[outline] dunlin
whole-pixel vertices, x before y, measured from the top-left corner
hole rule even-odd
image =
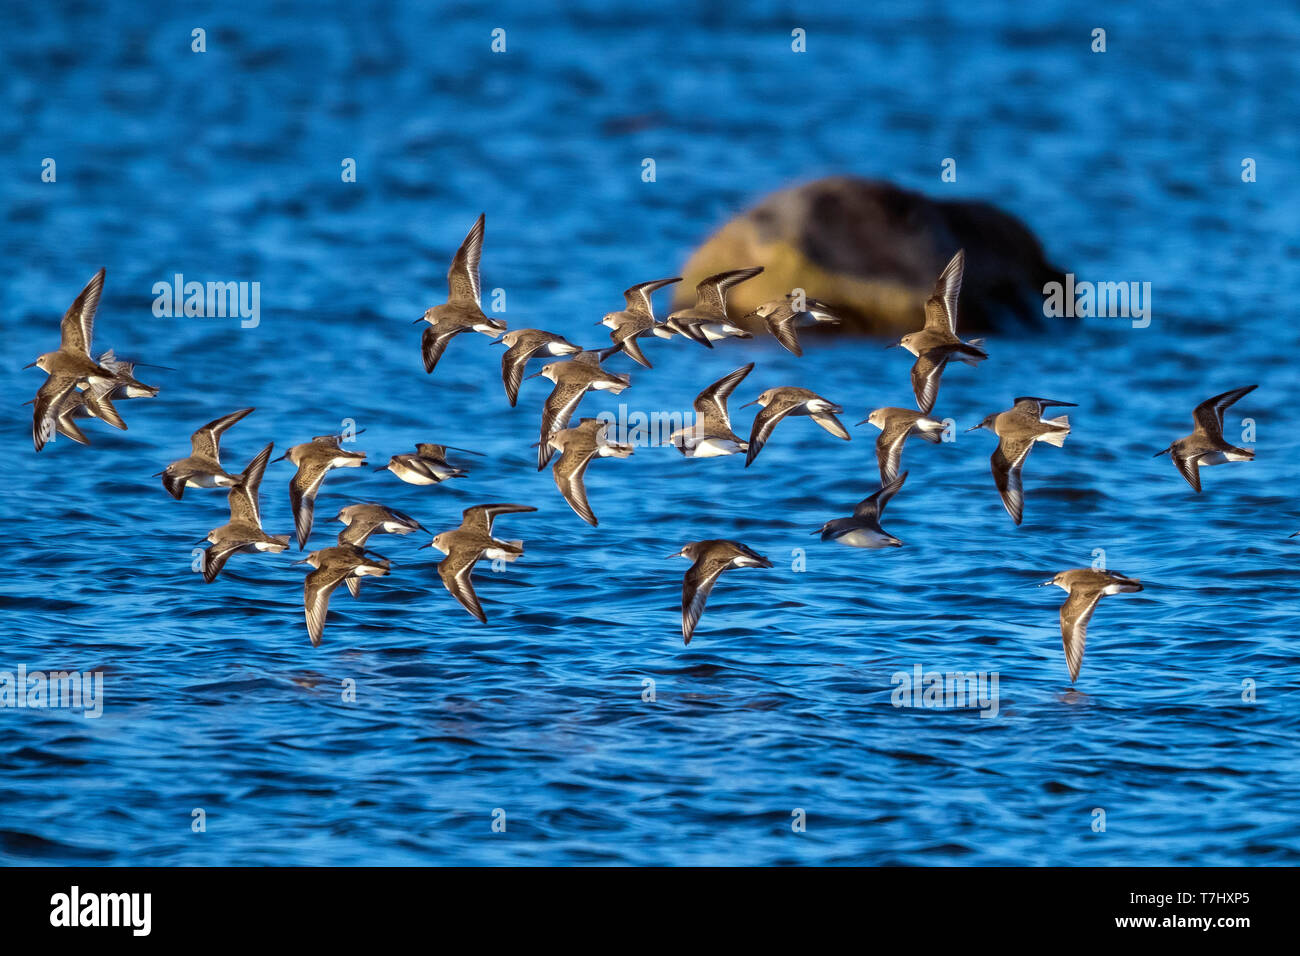
[[[304,597],[305,621],[313,647],[320,645],[327,616],[330,597],[339,584],[346,581],[355,597],[359,591],[352,584],[365,576],[381,576],[389,574],[390,562],[386,559],[369,557],[363,548],[352,544],[341,544],[312,552],[301,563],[306,563],[315,568],[304,580]]]
[[[327,472],[338,467],[361,467],[367,458],[365,453],[342,450],[339,435],[315,436],[310,442],[293,446],[276,461],[287,459],[298,468],[289,485],[291,506],[294,514],[298,548],[303,551],[312,528],[315,500]]]
[[[114,350],[109,349],[99,357],[98,364],[113,374],[113,389],[110,395],[114,400],[156,397],[160,390],[158,387],[147,385],[134,377],[135,367],[144,367],[143,363],[117,359]],[[146,366],[154,368],[167,368],[160,366]]]
[[[502,378],[510,405],[515,406],[525,367],[529,359],[541,355],[557,356],[570,355],[584,351],[581,347],[574,345],[558,335],[546,331],[534,329],[522,329],[504,333],[495,343],[506,345],[507,349],[502,358]]]
[[[695,306],[669,314],[664,323],[664,330],[682,335],[711,348],[714,340],[730,337],[751,338],[752,334],[731,322],[726,309],[726,295],[730,288],[763,272],[763,266],[744,269],[729,271],[710,276],[701,281],[696,288],[696,301]]]
[[[561,452],[553,467],[553,475],[557,486],[575,513],[592,526],[596,526],[598,522],[589,504],[583,480],[586,469],[592,459],[598,457],[626,458],[633,453],[633,445],[609,441],[606,437],[610,422],[585,417],[577,427],[563,429],[552,434],[549,440],[553,450]]]
[[[915,410],[892,407],[874,409],[859,425],[870,423],[881,430],[875,447],[882,485],[889,484],[898,473],[901,463],[901,455],[906,439],[912,435],[918,435],[928,442],[940,443],[945,426],[943,422]]]
[[[1249,461],[1254,459],[1255,451],[1231,445],[1222,438],[1224,411],[1258,386],[1251,385],[1226,392],[1209,399],[1197,406],[1194,411],[1195,430],[1191,434],[1179,439],[1155,456],[1170,454],[1179,471],[1197,493],[1202,490],[1198,467],[1222,464],[1233,461]]]
[[[582,352],[568,360],[549,363],[531,377],[542,376],[553,382],[555,386],[544,404],[538,450],[538,471],[543,469],[553,454],[549,437],[555,432],[567,427],[584,394],[590,390],[606,390],[618,395],[630,385],[630,375],[606,372],[600,365],[604,358],[618,349],[613,348],[600,352]]]
[[[676,447],[684,456],[703,458],[728,455],[746,451],[749,445],[732,431],[727,405],[728,400],[734,390],[755,366],[752,362],[716,381],[700,392],[693,404],[696,418],[693,424],[674,431],[668,438],[668,442]]]
[[[991,469],[1004,506],[1017,525],[1022,521],[1024,503],[1021,471],[1025,460],[1036,442],[1043,441],[1061,448],[1070,432],[1068,417],[1064,415],[1048,420],[1041,418],[1046,407],[1076,407],[1075,403],[1057,401],[1032,397],[1018,397],[1012,409],[989,415],[978,425],[971,427],[968,432],[987,427],[1001,439],[991,458]]]
[[[1055,585],[1065,590],[1068,596],[1060,611],[1060,625],[1064,649],[1071,682],[1075,682],[1078,676],[1085,648],[1087,628],[1098,603],[1103,596],[1126,592],[1142,591],[1143,587],[1139,580],[1116,572],[1086,568],[1060,572],[1040,586]]]
[[[375,471],[388,470],[405,482],[416,485],[437,484],[449,478],[468,476],[467,470],[449,463],[446,456],[448,449],[476,455],[481,453],[455,447],[428,443],[418,443],[415,453],[406,453],[392,456],[387,464],[379,467]]]
[[[762,319],[769,331],[783,347],[797,356],[802,356],[803,351],[798,338],[798,323],[806,318],[811,319],[817,324],[838,324],[843,320],[826,303],[802,295],[788,294],[783,298],[769,301],[758,306],[747,318]]]
[[[696,626],[703,612],[709,595],[720,574],[725,570],[741,567],[773,567],[771,561],[739,542],[722,538],[687,543],[681,550],[667,557],[683,557],[693,562],[684,575],[682,595],[682,633],[685,645],[689,645]]]
[[[507,541],[496,539],[492,534],[494,519],[501,514],[531,512],[538,510],[534,506],[503,503],[473,506],[464,511],[462,523],[459,528],[436,535],[430,545],[448,556],[438,564],[438,573],[445,587],[470,614],[482,622],[487,620],[473,587],[471,577],[473,566],[482,558],[512,562],[524,553],[522,540]]]
[[[220,461],[220,440],[225,431],[252,412],[255,408],[249,407],[231,413],[206,424],[193,433],[191,440],[192,451],[190,456],[170,463],[164,470],[153,477],[161,476],[164,487],[175,499],[181,499],[185,488],[209,488],[233,486],[239,478],[226,472]]]
[[[488,317],[482,312],[479,267],[486,215],[481,214],[461,245],[451,264],[448,275],[449,294],[446,303],[429,308],[417,322],[422,321],[429,323],[422,336],[422,356],[426,372],[432,373],[452,337],[463,332],[475,331],[495,338],[506,331],[506,322]]]
[[[205,582],[210,583],[216,579],[229,557],[236,552],[282,552],[289,547],[289,535],[267,535],[262,529],[259,504],[259,487],[274,443],[267,445],[248,465],[228,493],[230,519],[228,523],[211,531],[205,540],[210,543],[203,560],[203,575]]]
[[[372,534],[383,533],[405,535],[418,530],[431,534],[419,521],[400,511],[378,503],[364,502],[346,506],[338,512],[336,518],[346,526],[338,538],[338,543],[364,547]]]
[[[89,390],[88,402],[105,400],[114,383],[114,374],[90,358],[94,319],[101,295],[106,270],[101,268],[78,295],[61,320],[61,344],[58,350],[43,354],[24,368],[37,367],[49,375],[33,399],[33,440],[35,449],[38,453],[57,429],[57,419],[63,403],[80,384],[85,384]],[[115,410],[107,421],[125,429]],[[88,403],[87,408],[93,413],[106,407],[97,404],[93,411]]]
[[[671,337],[671,332],[660,329],[654,317],[651,294],[658,289],[681,281],[681,277],[672,277],[634,285],[623,292],[626,308],[621,311],[607,313],[599,323],[609,328],[611,340],[636,362],[647,368],[653,368],[639,347],[637,339],[648,334],[655,334],[661,337]]]
[[[823,541],[833,540],[840,544],[853,547],[873,549],[901,546],[904,542],[881,529],[879,520],[887,503],[902,486],[908,475],[904,471],[857,505],[851,517],[835,519],[826,523],[811,534],[820,534]]]
[[[938,278],[934,291],[925,304],[926,321],[923,329],[905,336],[897,343],[918,358],[912,369],[912,382],[918,408],[927,415],[931,412],[936,400],[941,376],[949,360],[954,357],[970,365],[976,365],[989,356],[981,347],[983,340],[962,341],[956,334],[957,306],[964,270],[964,250],[958,250]]]
[[[841,406],[827,400],[807,389],[787,386],[769,389],[765,391],[755,400],[741,407],[757,404],[763,409],[755,416],[747,448],[746,467],[751,464],[769,438],[776,425],[783,419],[792,415],[807,415],[827,432],[846,441],[850,440],[849,433],[835,415],[844,411]]]

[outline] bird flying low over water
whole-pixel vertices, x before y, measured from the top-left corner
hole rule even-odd
[[[220,461],[220,440],[225,431],[256,409],[251,407],[238,410],[201,426],[191,437],[192,452],[190,456],[170,463],[165,469],[152,477],[162,477],[162,483],[169,494],[180,501],[186,487],[197,488],[227,487],[236,484],[239,478],[225,471]]]
[[[682,427],[668,436],[668,443],[672,444],[686,457],[704,458],[729,455],[747,451],[748,443],[738,437],[732,430],[726,403],[734,390],[755,366],[752,362],[725,376],[702,390],[694,400],[695,423]]]
[[[338,543],[364,547],[372,534],[383,533],[405,535],[418,530],[431,534],[419,521],[402,512],[378,503],[364,502],[346,506],[339,511],[336,518],[346,526],[339,534]]]
[[[406,453],[392,456],[387,464],[377,467],[375,471],[390,471],[404,482],[416,485],[437,484],[449,478],[466,477],[469,471],[448,463],[446,455],[448,449],[481,456],[481,453],[466,449],[429,443],[418,443],[415,453]]]
[[[720,574],[725,570],[741,567],[753,567],[772,568],[771,561],[739,542],[722,538],[687,543],[682,549],[668,557],[683,557],[693,562],[684,575],[682,595],[682,632],[684,645],[689,645],[696,626],[703,612],[709,595]]]
[[[770,332],[785,349],[800,357],[804,354],[798,338],[797,323],[806,318],[812,319],[815,324],[839,325],[843,319],[832,308],[822,301],[805,296],[801,293],[789,293],[784,298],[772,300],[760,305],[745,318],[762,319]]]
[[[859,425],[870,423],[881,430],[875,447],[882,485],[888,484],[898,473],[901,463],[901,453],[906,440],[910,435],[918,435],[928,442],[937,443],[941,441],[945,423],[915,410],[890,407],[874,409]]]
[[[525,367],[530,358],[541,355],[558,356],[571,355],[584,351],[581,347],[572,344],[559,335],[536,329],[521,329],[505,333],[492,344],[504,344],[507,348],[502,358],[502,379],[511,408],[515,406]]]
[[[1039,586],[1055,585],[1065,590],[1068,596],[1060,611],[1060,627],[1070,680],[1073,684],[1078,677],[1085,648],[1088,625],[1101,597],[1118,593],[1143,591],[1140,580],[1112,571],[1089,569],[1074,569],[1061,572]]]
[[[652,293],[658,289],[681,281],[681,277],[673,277],[637,284],[624,291],[626,309],[619,311],[607,313],[598,324],[609,327],[612,342],[639,364],[647,368],[653,367],[640,349],[637,339],[646,335],[653,335],[663,338],[671,338],[673,334],[655,321],[651,297]]]
[[[925,304],[925,326],[920,330],[903,336],[897,344],[918,358],[912,369],[912,382],[918,408],[927,415],[931,412],[936,400],[941,376],[949,360],[955,357],[972,367],[988,357],[982,346],[982,338],[964,342],[956,335],[957,305],[963,279],[965,259],[964,250],[958,250],[938,278],[934,291]]]
[[[321,645],[331,595],[339,584],[346,581],[355,597],[360,591],[352,585],[364,576],[381,576],[389,574],[390,561],[376,556],[373,560],[361,546],[341,544],[313,552],[299,562],[311,565],[315,569],[304,578],[304,609],[307,628],[313,647]]]
[[[474,331],[496,338],[507,330],[506,322],[486,316],[482,311],[479,267],[485,224],[485,215],[481,214],[456,253],[448,273],[449,294],[446,302],[428,309],[419,321],[427,322],[429,327],[424,330],[422,338],[422,355],[426,373],[432,373],[452,337],[463,332]]]
[[[762,410],[755,416],[747,449],[746,468],[750,465],[764,446],[778,423],[789,415],[810,416],[818,425],[831,434],[846,441],[850,440],[850,435],[843,425],[835,416],[844,410],[841,406],[825,399],[810,390],[798,387],[779,387],[765,390],[758,398],[742,407],[755,404],[762,406]]]
[[[108,396],[117,384],[114,372],[89,358],[95,315],[100,299],[106,271],[102,267],[80,292],[61,320],[61,341],[59,349],[41,355],[26,367],[38,367],[48,375],[33,400],[33,440],[35,449],[38,453],[55,433],[60,412],[64,403],[80,385],[87,389],[83,398],[88,412],[94,417],[101,417],[116,427],[125,429],[125,425],[112,407]]]
[[[633,445],[609,441],[606,436],[610,423],[596,418],[583,418],[578,426],[561,430],[552,434],[549,440],[553,449],[561,453],[553,466],[553,475],[557,486],[574,512],[593,527],[598,523],[588,501],[584,483],[584,475],[587,467],[593,458],[602,457],[626,458],[633,454]]]
[[[1030,397],[1018,397],[1010,410],[989,415],[980,423],[966,431],[988,428],[999,436],[1000,442],[991,457],[991,469],[1005,509],[1018,526],[1022,521],[1024,504],[1022,478],[1022,466],[1036,442],[1043,442],[1062,447],[1070,431],[1068,417],[1063,415],[1049,420],[1041,418],[1046,407],[1078,407],[1073,403]]]
[[[907,472],[903,472],[859,503],[850,517],[835,519],[826,523],[811,534],[820,534],[823,541],[834,541],[840,544],[853,547],[875,549],[901,546],[903,542],[880,528],[879,519],[886,505],[902,486],[907,476]]]
[[[464,511],[461,525],[456,529],[440,533],[426,546],[436,548],[447,556],[438,566],[438,574],[449,593],[473,616],[483,623],[487,620],[472,584],[472,571],[475,564],[482,558],[512,562],[524,553],[523,540],[506,541],[497,539],[492,535],[494,520],[501,514],[535,512],[534,506],[504,503],[474,505]]]
[[[1213,397],[1198,405],[1193,412],[1195,427],[1193,433],[1179,439],[1155,456],[1170,454],[1180,473],[1197,493],[1201,492],[1200,466],[1216,465],[1234,461],[1249,461],[1255,458],[1255,451],[1234,446],[1222,439],[1224,411],[1247,394],[1256,389],[1257,384],[1231,390]]]
[[[298,468],[289,485],[291,504],[294,514],[297,543],[300,551],[304,549],[313,525],[314,503],[326,473],[330,470],[341,467],[360,467],[365,463],[366,453],[342,450],[339,435],[315,436],[310,442],[293,446],[276,461],[287,459]]]
[[[705,278],[696,287],[696,302],[694,306],[670,314],[664,321],[663,331],[682,335],[710,348],[713,341],[729,337],[752,338],[752,334],[736,325],[729,319],[726,307],[726,296],[729,289],[763,272],[762,266],[719,273]]]
[[[236,552],[282,552],[288,548],[289,535],[267,535],[262,528],[259,503],[259,487],[273,446],[270,442],[246,467],[228,493],[230,519],[228,523],[209,532],[205,540],[210,543],[202,562],[202,571],[205,582],[210,583],[217,578],[229,557]]]
[[[544,404],[538,450],[538,472],[549,462],[554,450],[550,442],[550,435],[567,427],[584,394],[590,390],[606,390],[618,395],[631,384],[630,375],[606,372],[600,363],[618,348],[611,348],[600,352],[580,352],[571,359],[549,363],[531,377],[542,376],[553,382],[555,386]]]

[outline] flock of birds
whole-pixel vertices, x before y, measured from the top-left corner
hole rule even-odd
[[[649,370],[641,339],[682,337],[712,349],[719,339],[753,337],[727,310],[727,291],[763,271],[754,267],[719,273],[698,283],[695,305],[656,320],[650,296],[680,277],[640,283],[624,291],[625,309],[606,314],[599,323],[610,329],[611,347],[590,351],[538,328],[514,330],[482,312],[479,267],[486,217],[479,215],[448,269],[448,300],[425,311],[421,351],[425,370],[431,374],[455,336],[472,330],[503,344],[502,379],[509,404],[515,407],[527,364],[533,358],[555,358],[528,378],[543,376],[555,386],[543,405],[538,450],[538,471],[559,453],[552,469],[556,485],[574,512],[590,525],[598,525],[584,486],[585,470],[594,458],[627,458],[634,448],[609,437],[610,423],[593,417],[570,423],[584,395],[591,391],[623,392],[631,376],[606,370],[603,361],[619,351]],[[931,416],[944,370],[952,359],[975,366],[988,357],[981,340],[963,341],[957,334],[957,305],[966,261],[959,250],[941,273],[925,306],[925,326],[895,342],[916,357],[910,375],[918,409],[877,408],[863,421],[881,430],[875,445],[881,487],[858,504],[851,515],[829,521],[812,533],[846,546],[879,549],[903,544],[880,526],[882,511],[906,481],[900,455],[909,436],[939,443],[946,424]],[[94,417],[125,430],[113,401],[157,395],[158,389],[133,377],[138,364],[117,359],[111,350],[91,359],[91,332],[106,272],[101,268],[62,317],[60,347],[31,362],[49,375],[34,399],[33,438],[37,452],[56,433],[88,445],[77,421]],[[255,410],[245,407],[205,424],[191,435],[191,453],[155,475],[176,500],[189,488],[228,488],[230,520],[207,534],[202,566],[204,581],[214,581],[233,553],[286,551],[290,535],[268,535],[262,528],[258,491],[274,445],[269,443],[238,475],[224,470],[219,447],[224,432]],[[830,434],[849,441],[839,405],[801,386],[770,387],[746,405],[760,405],[746,441],[733,432],[727,400],[755,366],[751,362],[709,385],[694,399],[694,422],[672,432],[667,441],[686,457],[705,458],[744,453],[749,467],[783,419],[806,415]],[[331,595],[341,582],[356,597],[363,577],[388,575],[391,562],[367,548],[372,534],[432,533],[410,516],[376,502],[344,506],[336,516],[344,525],[336,544],[312,552],[300,562],[313,567],[304,582],[305,621],[313,646],[321,642]],[[1044,418],[1045,410],[1074,404],[1037,397],[1018,397],[1010,409],[989,415],[973,429],[990,429],[999,439],[990,459],[993,478],[1005,509],[1018,526],[1024,516],[1023,465],[1037,442],[1061,447],[1071,430],[1067,416]],[[437,567],[444,586],[472,616],[487,622],[470,577],[479,560],[513,561],[524,553],[523,542],[493,536],[497,517],[538,510],[530,505],[491,502],[464,509],[460,526],[434,535],[427,545],[446,555]],[[1115,571],[1067,569],[1045,582],[1068,592],[1059,621],[1071,683],[1078,678],[1089,622],[1101,596],[1143,590],[1140,581]],[[713,539],[686,543],[674,556],[692,561],[683,581],[681,631],[688,645],[721,572],[742,567],[772,567],[771,561],[737,540]],[[325,435],[293,446],[281,457],[297,467],[289,489],[298,550],[305,550],[313,525],[315,500],[328,471],[366,464],[366,453],[343,448],[340,435]],[[1253,384],[1215,396],[1195,407],[1195,430],[1164,449],[1193,489],[1201,491],[1199,467],[1253,459],[1254,453],[1223,440],[1224,410],[1255,388]],[[784,348],[800,357],[799,325],[840,322],[833,307],[795,291],[759,307],[745,319],[761,320]],[[430,485],[467,474],[447,460],[448,446],[423,443],[378,467],[413,485]]]

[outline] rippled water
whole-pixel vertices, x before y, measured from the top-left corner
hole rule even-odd
[[[1296,373],[1298,14],[1274,9],[1112,11],[1102,23],[1087,3],[964,4],[760,6],[743,17],[706,4],[629,17],[599,6],[423,9],[416,3],[361,17],[349,6],[175,8],[161,15],[84,3],[0,12],[4,369],[2,669],[103,670],[104,716],[0,708],[0,862],[200,864],[299,863],[1297,863],[1297,636]],[[785,421],[750,470],[739,457],[688,462],[666,447],[592,465],[587,485],[600,528],[583,525],[530,461],[547,382],[528,381],[514,410],[501,392],[498,351],[477,335],[455,340],[432,378],[421,371],[415,316],[439,298],[448,258],[479,211],[488,213],[483,286],[507,291],[505,319],[599,345],[595,321],[631,282],[673,273],[696,242],[733,212],[785,182],[840,170],[887,177],[932,193],[993,199],[1039,232],[1052,259],[1085,279],[1151,281],[1155,314],[1149,329],[1103,318],[1028,337],[1009,330],[990,339],[988,363],[948,371],[937,412],[959,426],[955,443],[907,446],[908,480],[883,521],[907,546],[876,553],[825,545],[808,533],[875,488],[872,427],[841,443],[805,419]],[[364,469],[326,479],[312,546],[332,543],[338,506],[379,499],[441,531],[476,501],[534,502],[539,513],[502,518],[500,532],[527,540],[525,559],[476,580],[490,623],[477,624],[443,590],[421,536],[373,542],[396,566],[357,600],[336,594],[322,648],[307,642],[295,555],[236,556],[211,587],[190,571],[193,543],[225,519],[223,494],[192,491],[176,503],[150,475],[185,452],[195,426],[244,404],[258,409],[226,436],[226,464],[242,466],[267,440],[282,448],[355,420],[359,447],[378,460],[427,440],[479,449],[470,478],[422,489]],[[758,365],[732,402],[738,432],[751,414],[734,408],[770,385],[804,384],[845,405],[849,423],[878,405],[911,405],[907,356],[872,340],[819,340],[798,360],[767,340],[702,349],[682,341],[648,343],[653,372],[612,359],[634,382],[620,398],[589,396],[582,412],[685,410],[700,387],[751,359]],[[90,449],[61,439],[34,455],[26,406],[42,376],[17,368],[55,343],[61,311],[100,264],[109,270],[96,344],[176,371],[140,370],[161,397],[121,403],[129,432],[89,425]],[[1027,463],[1025,524],[1007,519],[987,471],[992,435],[960,431],[1024,393],[1078,402],[1065,448],[1039,447]],[[1258,382],[1228,421],[1255,420],[1257,461],[1206,470],[1200,497],[1155,452],[1190,429],[1190,408],[1213,393]],[[1097,552],[1147,587],[1102,603],[1076,691],[1069,691],[1056,617],[1063,591],[1032,587],[1058,570],[1092,563]],[[734,536],[772,558],[776,568],[725,574],[688,649],[678,631],[682,562],[663,559],[689,539]],[[154,317],[151,287],[172,277],[261,282],[261,323]],[[923,670],[998,672],[999,712],[892,707],[892,674]],[[285,463],[271,466],[262,493],[268,531],[291,529]],[[1108,53],[1088,52],[1092,27],[1108,28]],[[938,183],[940,160],[958,159],[958,183]],[[789,53],[792,28],[807,30],[809,53]],[[342,158],[358,160],[358,183],[340,183]],[[507,29],[507,54],[489,52],[492,28]],[[189,52],[192,28],[206,28],[208,53]],[[1240,181],[1241,158],[1257,160],[1258,183]],[[40,182],[42,158],[57,159],[57,183]],[[642,158],[656,158],[657,182],[641,182]]]

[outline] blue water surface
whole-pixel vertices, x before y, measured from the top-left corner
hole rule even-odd
[[[4,524],[0,669],[103,671],[104,712],[97,720],[66,710],[0,709],[0,861],[10,864],[1297,864],[1297,666],[1300,394],[1295,370],[1300,191],[1300,12],[1292,5],[924,3],[571,4],[6,4],[0,12],[0,258],[3,262],[0,512]],[[908,481],[883,521],[905,547],[866,553],[809,536],[876,487],[873,427],[838,442],[805,418],[783,422],[753,467],[651,447],[591,466],[587,484],[600,527],[583,525],[532,461],[546,381],[528,381],[514,410],[502,394],[498,349],[476,334],[454,340],[432,378],[422,371],[416,317],[442,297],[448,259],[479,212],[487,212],[483,287],[505,292],[505,320],[601,345],[597,321],[632,283],[675,273],[702,237],[772,188],[840,171],[882,177],[935,195],[992,200],[1034,228],[1054,262],[1086,279],[1152,283],[1151,326],[1103,318],[990,336],[988,363],[948,370],[936,412],[956,423],[955,443],[907,446]],[[226,517],[224,494],[192,490],[175,502],[151,475],[184,453],[197,425],[248,404],[258,409],[226,436],[227,465],[356,423],[359,447],[379,462],[424,440],[475,448],[470,477],[423,489],[369,469],[331,474],[319,499],[312,548],[332,544],[339,506],[378,499],[444,531],[474,502],[521,501],[540,511],[502,519],[497,530],[527,542],[520,562],[476,577],[489,624],[474,622],[441,587],[426,536],[375,538],[394,573],[335,598],[321,648],[307,641],[298,554],[236,556],[212,586],[191,571],[193,545]],[[611,359],[634,383],[622,396],[590,395],[581,411],[684,411],[702,386],[749,360],[758,365],[732,402],[736,429],[747,434],[753,409],[737,408],[771,385],[805,385],[844,405],[850,425],[878,405],[911,405],[908,355],[870,339],[811,339],[801,360],[764,338],[706,349],[682,340],[647,343],[654,370]],[[175,370],[140,369],[160,397],[120,403],[129,431],[88,424],[91,448],[61,438],[36,455],[26,406],[43,377],[20,366],[56,345],[61,312],[98,267],[108,267],[95,344]],[[1077,402],[1066,447],[1039,446],[1025,467],[1026,519],[1017,529],[1001,508],[987,467],[993,436],[961,431],[1025,393]],[[1156,452],[1190,429],[1192,406],[1218,391],[1259,383],[1228,416],[1233,441],[1253,422],[1257,461],[1204,470],[1200,496]],[[1146,585],[1100,605],[1076,690],[1069,690],[1056,616],[1064,592],[1032,585],[1100,558]],[[683,542],[737,537],[776,565],[724,574],[688,649],[678,631]],[[260,282],[261,321],[154,316],[152,286],[180,273],[190,280]],[[998,673],[999,711],[893,707],[893,674],[914,669]],[[271,465],[262,493],[268,531],[289,532],[288,464]],[[806,30],[807,53],[791,52],[793,29]]]

